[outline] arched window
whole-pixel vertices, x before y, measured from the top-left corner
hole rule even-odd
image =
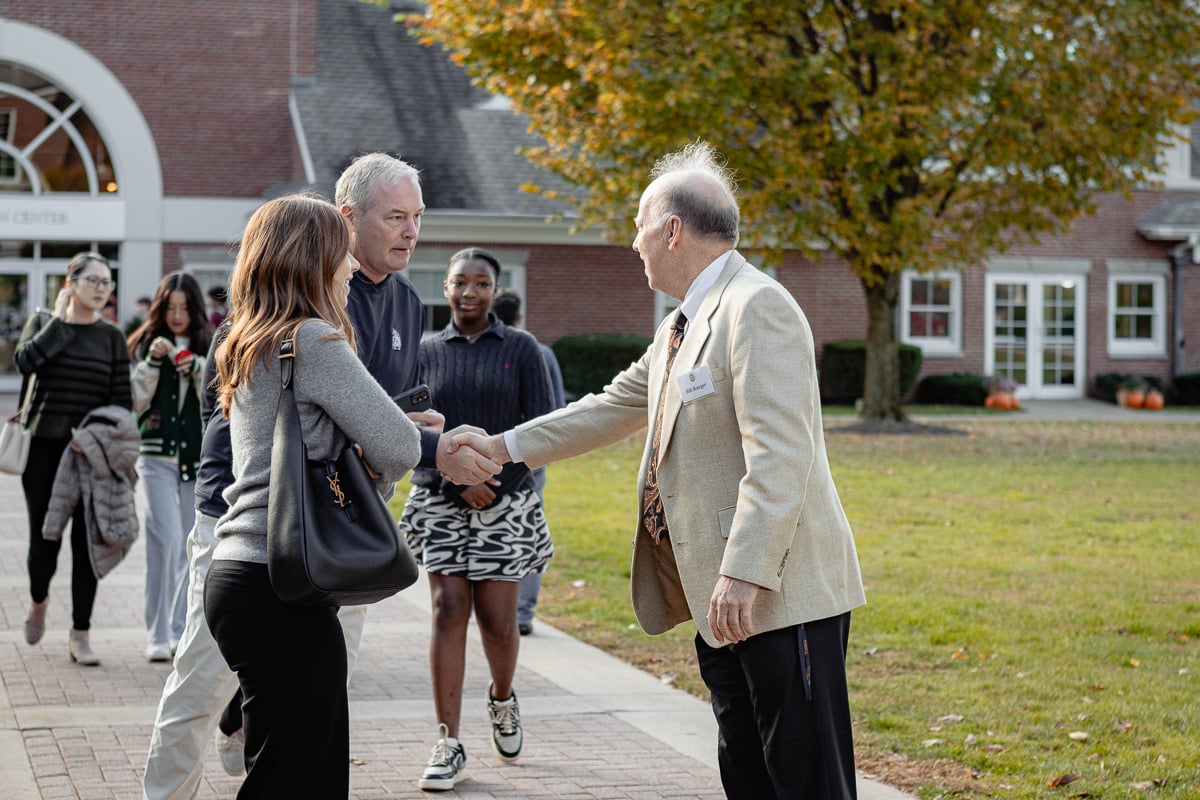
[[[17,65],[0,63],[0,192],[17,192],[38,195],[50,193],[79,193],[92,196],[116,193],[119,185],[103,139],[79,100],[36,73]]]
[[[0,222],[5,230],[52,229],[56,212],[27,205],[21,198],[53,196],[91,198],[118,196],[118,182],[107,148],[97,128],[79,100],[48,79],[27,68],[8,62],[0,62]],[[119,273],[120,242],[62,236],[40,236],[27,234],[0,238],[0,388],[9,389],[15,371],[11,354],[28,317],[35,307],[51,305],[62,285],[65,265],[75,253],[86,250],[103,252],[114,264],[114,273]]]

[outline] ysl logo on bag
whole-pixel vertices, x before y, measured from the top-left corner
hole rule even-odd
[[[335,472],[331,475],[327,475],[326,478],[330,488],[334,495],[339,507],[345,507],[346,503],[346,497],[340,486],[339,474]]]

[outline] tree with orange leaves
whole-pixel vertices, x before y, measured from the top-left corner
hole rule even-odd
[[[847,262],[862,282],[868,310],[867,361],[862,414],[867,420],[903,419],[895,322],[901,271],[961,268],[1013,243],[1063,231],[1074,218],[1093,209],[1095,195],[1142,186],[1154,176],[1156,158],[1173,130],[1190,119],[1200,94],[1195,43],[1200,40],[1200,13],[1192,0],[1165,0],[1155,3],[1069,0],[1006,2],[896,0],[890,3],[664,0],[429,0],[425,15],[406,17],[426,43],[439,43],[486,88],[509,99],[545,143],[526,155],[583,190],[571,199],[583,224],[600,224],[625,239],[648,164],[696,137],[713,142],[740,176],[745,247],[773,252],[829,250]]]

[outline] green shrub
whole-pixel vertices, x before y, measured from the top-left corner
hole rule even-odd
[[[1189,373],[1176,376],[1172,384],[1171,399],[1174,404],[1183,405],[1200,405],[1200,373]]]
[[[823,402],[834,404],[851,404],[862,397],[865,377],[866,343],[862,340],[827,341],[823,346],[820,369],[821,397]],[[900,392],[902,397],[907,395],[915,382],[921,368],[922,354],[920,347],[900,343],[899,348],[900,372]]]
[[[1095,376],[1093,380],[1094,387],[1093,396],[1108,402],[1116,402],[1116,392],[1123,387],[1128,388],[1151,388],[1162,391],[1163,387],[1163,379],[1153,375],[1139,375],[1127,373],[1103,373]]]
[[[573,395],[578,396],[602,390],[616,375],[642,356],[653,340],[649,337],[620,334],[587,334],[559,338],[552,347],[562,372],[565,390]]]
[[[926,376],[916,385],[915,402],[929,404],[982,405],[987,397],[990,378],[985,375],[966,373],[955,373],[951,374]]]
[[[1093,381],[1094,385],[1094,396],[1108,402],[1115,402],[1116,394],[1121,387],[1127,384],[1128,375],[1119,373],[1104,373],[1096,375]]]

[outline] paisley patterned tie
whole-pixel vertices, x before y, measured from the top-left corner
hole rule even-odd
[[[664,508],[658,485],[657,473],[658,455],[662,430],[663,413],[668,383],[673,363],[683,340],[687,320],[683,313],[679,311],[672,326],[663,378],[651,442],[651,448],[645,483],[642,495],[641,511],[643,523],[655,543],[659,543],[662,537],[667,535],[667,527]]]

